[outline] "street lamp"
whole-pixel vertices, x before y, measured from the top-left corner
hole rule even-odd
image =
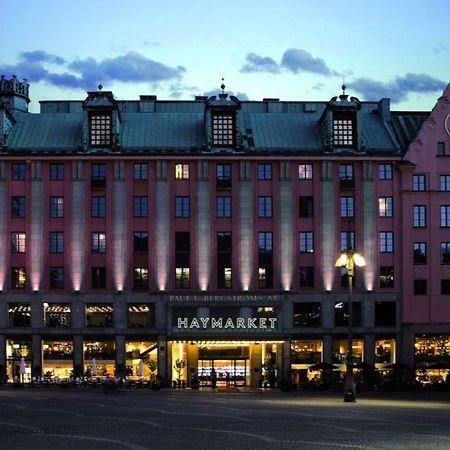
[[[365,262],[364,257],[353,250],[348,250],[345,252],[341,253],[336,262],[335,267],[345,267],[347,272],[348,282],[348,351],[346,361],[346,372],[344,384],[344,402],[352,402],[356,401],[355,396],[356,392],[353,371],[353,332],[352,289],[352,284],[355,264],[357,266],[364,266]]]

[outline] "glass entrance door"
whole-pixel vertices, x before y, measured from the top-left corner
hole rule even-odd
[[[246,386],[249,375],[248,359],[242,358],[240,359],[204,359],[198,361],[198,375],[202,386],[211,386],[211,371],[213,367],[217,377],[217,386],[221,387],[230,386]]]

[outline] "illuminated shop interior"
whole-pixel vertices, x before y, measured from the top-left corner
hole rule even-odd
[[[42,340],[42,374],[45,378],[50,379],[55,377],[61,379],[68,379],[71,375],[73,368],[73,342],[66,340]]]
[[[95,364],[97,373],[96,376],[113,376],[115,372],[115,342],[112,338],[111,340],[84,340],[83,344],[84,360],[84,374],[87,376],[93,376],[92,369],[93,371],[93,365],[92,360],[95,359]]]
[[[125,344],[126,360],[126,366],[125,375],[130,379],[154,379],[158,373],[158,365],[157,358],[158,346],[156,341],[149,341],[127,340]]]

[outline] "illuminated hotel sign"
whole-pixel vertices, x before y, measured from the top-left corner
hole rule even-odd
[[[276,329],[277,318],[274,317],[270,318],[241,318],[239,317],[235,319],[229,318],[215,318],[203,317],[190,319],[185,317],[178,317],[177,326],[180,329],[260,329]]]
[[[233,301],[239,302],[240,301],[253,301],[251,302],[260,301],[280,301],[280,295],[268,295],[246,294],[240,295],[169,295],[169,301],[174,302],[192,301],[196,301],[200,302],[203,301],[207,302],[214,301],[220,302]]]

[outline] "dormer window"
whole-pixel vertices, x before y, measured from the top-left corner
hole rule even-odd
[[[214,113],[212,116],[212,142],[213,146],[234,146],[235,125],[234,114],[226,113]]]
[[[110,113],[95,113],[91,113],[90,118],[90,146],[100,146],[107,147],[111,146],[112,140],[112,122]]]
[[[355,142],[355,126],[354,115],[350,113],[334,112],[333,117],[333,140],[334,146],[340,146],[349,147],[354,146]]]

